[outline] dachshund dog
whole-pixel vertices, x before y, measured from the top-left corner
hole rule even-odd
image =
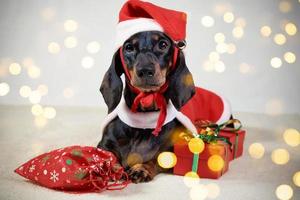
[[[184,54],[180,52],[177,59],[175,69],[171,71],[172,61],[175,45],[171,39],[163,33],[158,31],[144,31],[136,34],[130,37],[124,44],[121,52],[131,77],[130,83],[141,91],[148,92],[156,92],[168,79],[169,85],[167,90],[164,94],[166,101],[171,100],[176,109],[180,109],[195,93],[195,89],[191,74],[188,69],[185,62]],[[172,135],[177,130],[186,130],[179,121],[175,119],[163,126],[158,136],[153,136],[151,129],[147,129],[133,128],[124,123],[117,117],[105,127],[102,138],[97,147],[105,149],[114,153],[117,157],[122,165],[128,173],[130,178],[135,183],[151,181],[157,173],[167,171],[157,165],[157,157],[161,152],[168,151],[172,151],[173,146]],[[108,113],[112,112],[116,107],[122,98],[123,83],[120,77],[124,72],[121,61],[120,55],[120,51],[117,51],[114,56],[110,67],[106,73],[103,79],[100,90],[108,107]],[[124,98],[127,106],[130,108],[137,94],[135,94],[126,83],[124,91]],[[140,105],[137,112],[149,112],[159,110],[154,103],[151,107],[144,108]],[[188,85],[183,81],[187,76],[189,78]]]

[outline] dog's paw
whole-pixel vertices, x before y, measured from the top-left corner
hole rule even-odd
[[[128,173],[130,179],[133,183],[137,183],[148,182],[152,180],[154,176],[149,172],[143,164],[136,164],[130,168],[127,173]]]

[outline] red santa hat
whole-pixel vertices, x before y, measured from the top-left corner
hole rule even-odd
[[[138,0],[129,0],[124,4],[119,13],[119,22],[117,26],[116,47],[118,48],[122,46],[125,41],[133,35],[139,32],[148,31],[159,31],[163,32],[169,36],[175,43],[178,43],[185,40],[186,34],[186,22],[187,18],[186,13],[178,11],[167,9],[151,4],[151,3]]]

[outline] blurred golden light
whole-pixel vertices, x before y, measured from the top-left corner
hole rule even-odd
[[[24,68],[27,68],[34,65],[34,62],[32,58],[31,57],[27,57],[22,60],[22,65],[23,63]]]
[[[34,116],[38,116],[43,114],[43,109],[41,105],[37,104],[36,104],[32,106],[31,111]]]
[[[139,153],[131,152],[133,153],[129,153],[129,155],[127,157],[127,162],[128,166],[132,167],[133,166],[136,164],[141,163],[143,163],[143,159],[141,155]]]
[[[235,20],[235,26],[239,26],[244,28],[246,25],[246,20],[243,18],[239,18]]]
[[[78,23],[74,20],[66,20],[64,23],[64,28],[66,32],[73,32],[77,30],[78,28]]]
[[[289,157],[289,152],[285,149],[280,148],[278,149],[273,150],[271,157],[272,161],[276,164],[280,165],[284,165],[284,164],[288,163],[290,156]]]
[[[294,53],[290,52],[286,52],[284,55],[284,58],[286,62],[290,64],[295,63],[296,59],[296,55]]]
[[[227,46],[227,53],[230,54],[234,54],[236,52],[236,48],[235,44],[231,43],[230,42]]]
[[[59,53],[61,49],[59,44],[55,42],[50,42],[48,45],[48,52],[52,54],[58,54]]]
[[[217,61],[215,64],[215,71],[219,73],[220,73],[224,72],[226,68],[224,63],[221,61]]]
[[[289,185],[283,184],[281,185],[276,188],[276,192],[275,192],[278,199],[283,200],[288,200],[292,198],[293,194],[293,190]]]
[[[77,46],[77,38],[73,36],[68,36],[70,37],[65,38],[64,43],[65,47],[68,48],[73,48]]]
[[[220,58],[219,54],[216,52],[214,51],[210,53],[209,56],[209,60],[213,62],[215,62],[219,60]]]
[[[42,84],[43,85],[39,85],[37,89],[37,90],[41,96],[44,96],[48,94],[48,87],[47,86]]]
[[[5,96],[9,93],[10,89],[9,85],[7,83],[3,82],[1,83],[0,84],[0,96]]]
[[[63,95],[65,98],[69,98],[68,99],[73,97],[74,95],[74,91],[70,88],[65,88],[63,91]]]
[[[227,52],[228,50],[228,45],[224,43],[218,43],[216,46],[216,51],[222,54]]]
[[[28,86],[25,85],[21,87],[19,91],[20,96],[24,98],[25,98],[29,97],[31,92],[31,88]]]
[[[274,42],[278,45],[282,45],[286,43],[286,37],[282,34],[276,34],[273,39]]]
[[[100,45],[97,41],[93,41],[89,43],[88,44],[86,48],[89,53],[94,54],[99,52],[100,48]]]
[[[42,18],[46,21],[52,21],[54,18],[56,14],[55,10],[53,8],[47,7],[49,8],[45,8],[41,11],[40,15],[41,13]]]
[[[44,109],[43,116],[48,119],[52,119],[55,118],[56,114],[56,110],[52,107],[45,107]]]
[[[266,114],[273,116],[277,116],[281,114],[283,110],[283,104],[281,100],[277,99],[273,99],[269,100],[266,104],[265,109]]]
[[[210,16],[204,16],[203,18],[202,16],[201,22],[204,27],[212,27],[213,26],[215,22],[213,18]]]
[[[238,39],[242,38],[244,34],[244,32],[243,27],[239,26],[236,26],[232,31],[233,37],[237,38]]]
[[[263,37],[269,37],[271,35],[272,31],[270,27],[268,26],[263,26],[262,28],[261,26],[260,32]]]
[[[36,116],[34,121],[35,125],[36,126],[40,128],[44,127],[47,123],[49,121],[42,115],[38,116]]]
[[[27,73],[30,78],[35,79],[41,76],[40,75],[41,72],[39,68],[35,66],[31,66],[27,69]]]
[[[297,33],[297,29],[296,25],[292,23],[289,23],[285,25],[285,30],[287,34],[292,36],[296,34]]]
[[[160,153],[157,159],[158,163],[160,167],[168,169],[168,168],[172,168],[176,165],[177,161],[177,158],[175,154],[171,152],[163,152],[161,153]]]
[[[218,15],[222,15],[227,11],[233,10],[232,9],[232,7],[230,3],[219,3],[215,5],[214,8],[214,13]]]
[[[254,143],[250,145],[248,151],[251,157],[255,159],[260,159],[264,156],[265,150],[264,146],[260,143]]]
[[[214,37],[215,42],[218,43],[224,43],[225,41],[225,35],[223,33],[219,32],[220,33],[216,33]]]
[[[21,73],[21,68],[20,64],[16,63],[11,63],[13,64],[10,64],[9,68],[9,72],[13,75],[17,75]]]
[[[292,9],[291,3],[287,1],[281,1],[279,4],[279,9],[282,13],[286,13],[291,11],[290,10]]]
[[[206,185],[207,191],[208,189],[208,193],[207,197],[211,199],[214,199],[218,197],[220,193],[220,188],[217,184],[213,183],[210,183]]]
[[[208,191],[206,187],[203,185],[198,184],[198,185],[193,186],[190,191],[190,194],[191,200],[202,200],[206,199],[208,195]]]
[[[223,16],[223,20],[227,23],[232,23],[234,19],[234,14],[231,12],[226,12]]]
[[[282,66],[282,62],[280,58],[276,57],[273,57],[270,62],[271,66],[274,68],[280,68]]]
[[[207,60],[203,63],[203,68],[204,70],[209,72],[214,70],[214,64],[211,62]]]
[[[189,149],[192,153],[198,154],[201,153],[204,149],[205,145],[202,139],[198,138],[193,138],[189,141],[188,145]]]
[[[295,129],[289,129],[285,130],[285,131],[283,135],[284,141],[289,145],[293,147],[295,147],[299,145],[300,143],[300,133]]]
[[[82,67],[87,69],[92,67],[94,64],[94,59],[92,57],[88,56],[84,57],[83,57],[81,61],[81,63]]]
[[[300,187],[300,171],[299,171],[295,173],[293,177],[293,181],[296,186]]]
[[[240,73],[245,74],[249,73],[251,68],[251,66],[249,64],[245,63],[241,63],[239,67],[239,69]]]
[[[33,104],[38,104],[40,102],[41,98],[41,96],[37,90],[33,91],[32,91],[29,96],[29,101]]]
[[[196,173],[192,171],[188,172],[184,175],[184,176],[183,180],[185,185],[188,187],[192,187],[198,184],[200,180],[200,179],[197,173]]]
[[[210,156],[207,162],[208,168],[213,171],[220,171],[222,170],[224,166],[224,162],[223,158],[219,155],[213,155],[211,156]]]

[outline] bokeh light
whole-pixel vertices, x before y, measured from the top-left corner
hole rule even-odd
[[[222,170],[224,166],[224,162],[223,158],[219,155],[213,155],[211,156],[210,156],[207,162],[208,168],[213,171],[220,171]]]
[[[224,43],[225,41],[225,35],[223,33],[219,32],[220,33],[216,33],[214,36],[214,39],[216,43]]]
[[[45,21],[52,21],[54,18],[56,14],[56,12],[53,8],[49,7],[45,8],[40,12],[40,13],[42,17]]]
[[[39,78],[41,73],[40,68],[37,67],[33,65],[33,66],[28,67],[27,72],[28,76],[33,79]]]
[[[286,43],[286,37],[282,34],[276,34],[273,39],[274,42],[278,45],[282,45]]]
[[[48,87],[46,85],[42,84],[38,86],[37,90],[41,96],[44,96],[48,94]]]
[[[260,159],[264,156],[265,150],[264,146],[260,143],[254,143],[250,145],[248,151],[251,157],[255,159]]]
[[[288,163],[289,159],[290,159],[289,152],[285,149],[280,148],[278,149],[273,150],[271,157],[272,161],[276,164],[279,165],[283,165],[287,163]]]
[[[210,183],[205,186],[207,188],[208,192],[207,198],[214,199],[218,197],[220,193],[220,187],[215,183]]]
[[[190,196],[191,200],[202,200],[206,199],[208,195],[208,191],[206,187],[205,186],[205,185],[198,184],[198,185],[193,186],[190,191]]]
[[[93,58],[89,56],[86,56],[82,58],[81,63],[82,67],[86,69],[93,67],[94,63],[94,59]]]
[[[273,57],[270,62],[271,66],[274,68],[280,68],[282,65],[282,60],[278,57]]]
[[[236,26],[232,31],[233,37],[237,38],[238,39],[242,38],[244,34],[244,32],[243,27],[239,26]]]
[[[199,184],[200,178],[198,174],[192,171],[188,172],[184,175],[183,180],[184,184],[188,187],[192,187],[198,184]]]
[[[56,110],[52,107],[45,107],[44,109],[43,116],[48,119],[52,119],[55,118],[56,114]]]
[[[227,23],[232,23],[234,20],[234,14],[231,12],[226,12],[223,16],[223,20]]]
[[[216,50],[217,52],[222,54],[227,52],[228,50],[228,45],[224,43],[218,43],[216,46]]]
[[[21,87],[19,91],[20,96],[24,98],[28,98],[29,97],[31,92],[31,88],[28,86],[25,85]]]
[[[210,62],[212,61],[206,60],[203,64],[203,69],[208,72],[214,71],[214,63]]]
[[[271,116],[277,116],[281,114],[282,114],[283,108],[283,104],[281,100],[279,99],[273,98],[275,99],[271,99],[266,102],[265,109],[266,114],[270,115]]]
[[[91,41],[93,42],[89,42],[86,48],[86,49],[89,53],[94,54],[98,53],[100,50],[100,44],[96,41]]]
[[[59,44],[55,42],[50,42],[48,45],[48,52],[52,54],[58,54],[59,53],[61,49]]]
[[[177,161],[177,159],[176,155],[172,152],[163,152],[161,153],[160,153],[157,159],[158,163],[160,167],[168,169],[168,168],[172,168],[176,165]]]
[[[226,68],[225,64],[221,61],[217,61],[215,64],[215,71],[219,73],[223,73],[224,72]]]
[[[291,3],[285,0],[284,0],[280,2],[279,5],[279,10],[283,13],[287,13],[291,11],[292,7]]]
[[[65,88],[63,91],[63,96],[68,99],[72,98],[74,95],[74,93],[73,89],[69,88]]]
[[[293,181],[296,186],[300,187],[300,171],[299,171],[295,173],[293,177]]]
[[[248,64],[243,62],[243,64],[242,62],[239,66],[239,69],[240,73],[245,74],[246,74],[250,73],[251,69],[251,66]]]
[[[78,42],[77,43],[77,38],[73,36],[68,36],[70,37],[65,38],[64,43],[65,47],[68,48],[72,48],[76,47]]]
[[[3,82],[1,83],[0,84],[0,96],[5,96],[9,93],[10,89],[9,85],[7,83]]]
[[[297,32],[297,28],[295,24],[291,23],[287,23],[285,26],[285,30],[288,35],[292,36],[296,34]]]
[[[260,32],[263,37],[269,37],[271,35],[272,31],[271,27],[267,26],[263,26],[262,28],[261,26]]]
[[[286,52],[284,55],[284,59],[287,63],[291,64],[296,62],[296,55],[294,53],[290,52]]]
[[[75,32],[78,28],[78,23],[74,20],[73,20],[69,19],[71,20],[66,20],[64,23],[64,28],[66,32]]]
[[[204,149],[205,145],[202,139],[198,138],[192,138],[188,143],[189,150],[193,153],[197,154],[201,153]]]
[[[39,116],[43,114],[43,107],[41,105],[37,104],[33,105],[31,109],[31,113],[35,116]]]
[[[288,200],[292,198],[293,194],[293,189],[288,185],[285,184],[281,185],[276,188],[276,192],[275,192],[278,199],[283,200]]]
[[[300,133],[295,129],[290,128],[290,129],[285,130],[285,132],[283,134],[284,141],[289,145],[293,147],[295,147],[299,145],[300,143]]]
[[[27,68],[33,65],[34,65],[34,60],[30,57],[25,57],[22,61],[22,63],[25,69],[26,68]]]
[[[48,120],[42,115],[38,116],[36,116],[34,120],[35,126],[39,128],[43,128],[42,127],[46,126],[46,125],[48,122]]]
[[[219,60],[220,58],[220,56],[217,52],[213,51],[214,52],[210,52],[209,56],[209,60],[213,62],[215,62]]]
[[[214,26],[215,21],[214,20],[211,16],[204,16],[203,18],[202,16],[201,22],[204,27],[210,27]]]
[[[239,26],[244,28],[246,25],[246,20],[243,18],[237,18],[235,21],[235,26]]]
[[[229,43],[227,46],[227,53],[230,54],[234,54],[236,51],[236,45],[232,43]]]
[[[13,75],[17,75],[21,73],[21,68],[20,64],[16,63],[11,63],[13,64],[10,64],[9,68],[9,72]]]
[[[41,96],[37,90],[35,90],[31,92],[30,91],[29,100],[32,104],[36,104],[40,103],[41,99]]]

